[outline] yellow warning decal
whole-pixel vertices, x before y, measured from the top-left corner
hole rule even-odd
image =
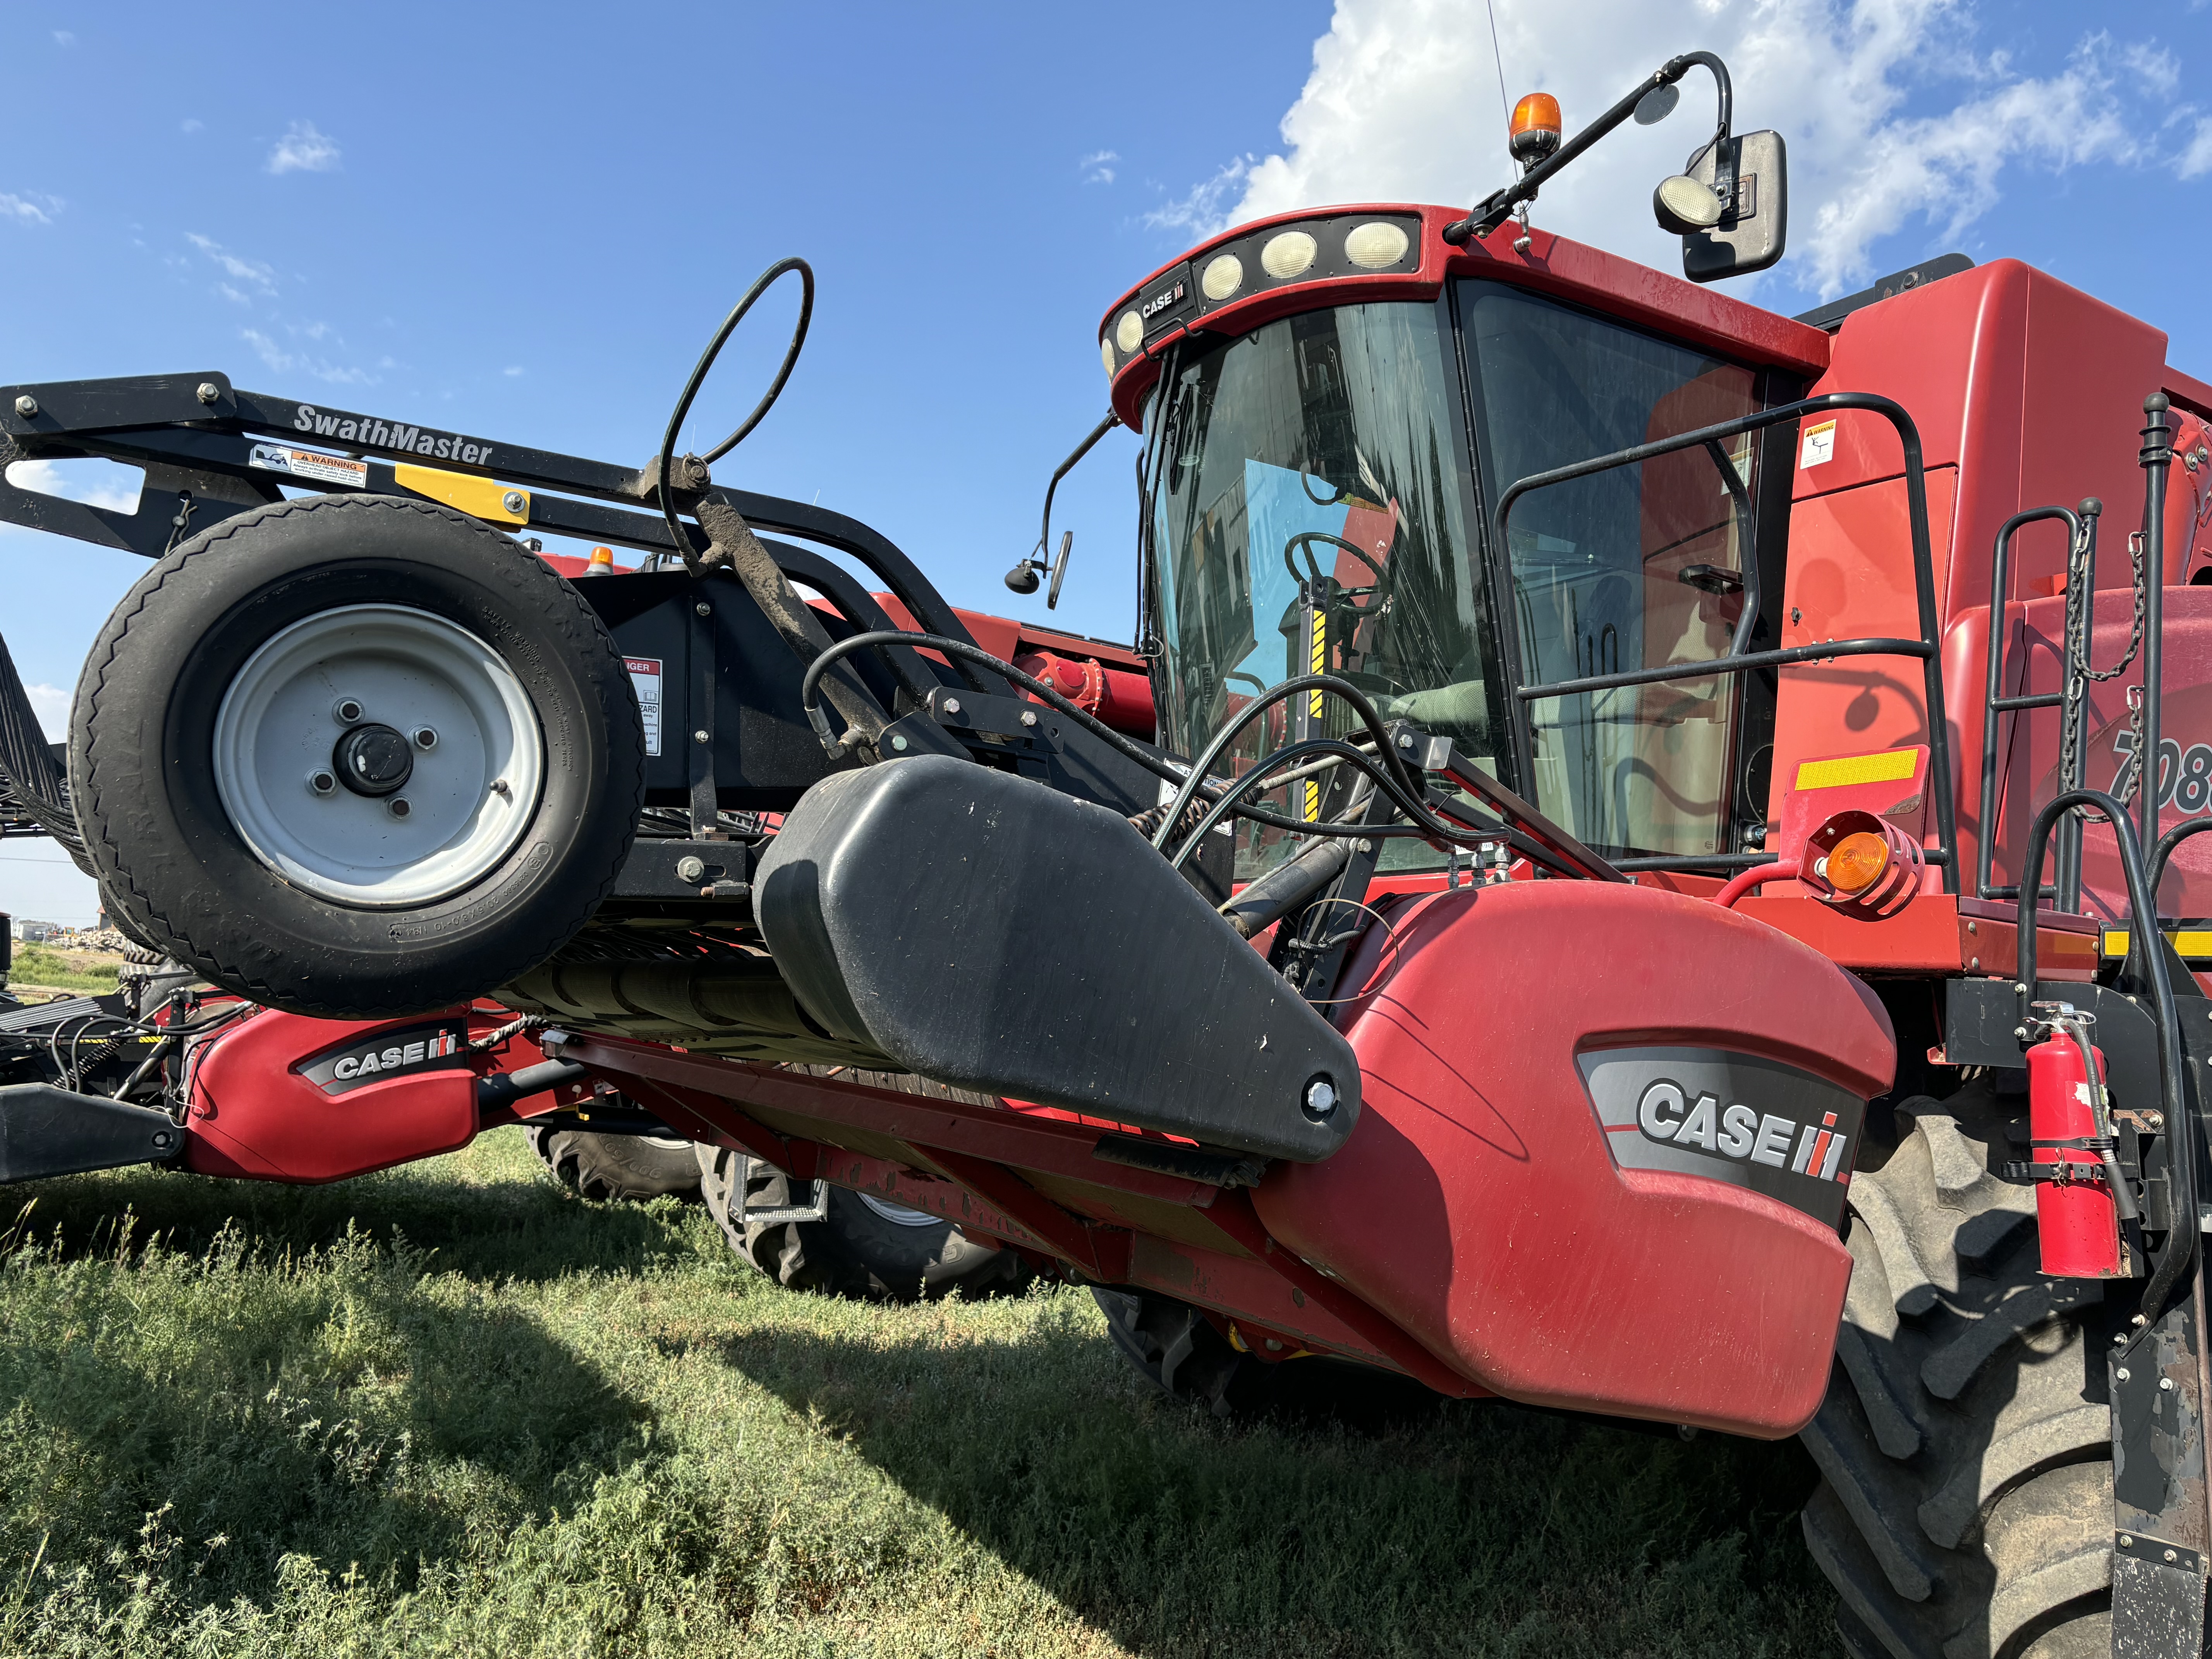
[[[508,524],[524,525],[529,522],[530,493],[502,484],[493,479],[397,462],[394,466],[395,481],[403,487],[474,517]]]
[[[1902,749],[1873,754],[1802,763],[1796,774],[1795,788],[1803,790],[1909,780],[1915,775],[1919,757],[1918,749]]]
[[[2179,930],[2166,935],[2178,953],[2185,959],[2212,957],[2212,930]],[[2103,934],[2103,950],[2106,956],[2113,957],[2124,957],[2130,947],[2130,933],[2126,930],[2110,930]]]

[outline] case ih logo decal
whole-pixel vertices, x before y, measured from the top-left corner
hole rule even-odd
[[[1717,1050],[1679,1047],[1599,1051],[1580,1056],[1579,1065],[1613,1159],[1621,1168],[1664,1170],[1727,1182],[1771,1196],[1831,1225],[1839,1224],[1864,1103],[1822,1079],[1761,1058]]]
[[[293,429],[342,443],[351,442],[368,447],[407,452],[420,456],[480,465],[487,464],[494,447],[461,436],[347,413],[322,411],[312,404],[297,404]]]
[[[1142,319],[1148,323],[1156,315],[1183,300],[1187,293],[1186,282],[1178,279],[1170,286],[1143,302],[1140,310]]]
[[[398,1073],[453,1068],[461,1063],[452,1058],[465,1050],[467,1028],[459,1022],[390,1030],[360,1036],[311,1057],[295,1069],[333,1097]]]

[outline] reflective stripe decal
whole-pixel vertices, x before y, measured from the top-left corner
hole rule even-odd
[[[1800,791],[1855,785],[1911,780],[1916,772],[1920,751],[1914,747],[1866,755],[1801,763],[1794,787]]]

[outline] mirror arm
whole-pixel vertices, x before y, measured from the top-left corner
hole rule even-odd
[[[1006,585],[1016,592],[1034,592],[1036,581],[1029,573],[1049,568],[1047,555],[1049,540],[1051,508],[1058,484],[1090,452],[1108,432],[1121,423],[1117,413],[1111,411],[1082,441],[1051,475],[1045,497],[1039,542],[1030,554],[1020,560],[1006,577]],[[1055,607],[1060,581],[1064,578],[1068,549],[1063,548],[1059,570],[1053,584],[1048,608]]]
[[[1729,137],[1732,114],[1732,86],[1726,66],[1717,55],[1700,50],[1672,58],[1541,163],[1527,172],[1517,182],[1496,191],[1464,219],[1446,227],[1442,234],[1446,243],[1460,246],[1472,239],[1486,239],[1522,202],[1534,200],[1542,185],[1632,116],[1643,98],[1656,88],[1678,82],[1692,66],[1702,64],[1712,71],[1717,85],[1719,116],[1715,141],[1717,144]],[[1732,200],[1735,192],[1734,157],[1723,144],[1717,159],[1715,189],[1724,203]]]

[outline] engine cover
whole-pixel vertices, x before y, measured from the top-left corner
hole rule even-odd
[[[1400,908],[1364,940],[1344,986],[1358,993],[1346,1021],[1366,1084],[1359,1129],[1328,1164],[1272,1170],[1254,1200],[1273,1237],[1357,1291],[1455,1370],[1504,1395],[1532,1403],[1779,1437],[1809,1420],[1824,1397],[1851,1260],[1838,1232],[1865,1102],[1890,1086],[1895,1049],[1887,1018],[1867,987],[1805,945],[1762,924],[1689,897],[1618,884],[1544,880],[1438,893]]]
[[[966,761],[930,755],[828,777],[808,790],[763,858],[755,882],[755,914],[778,967],[807,1013],[830,1033],[890,1056],[900,1066],[939,1082],[1184,1135],[1210,1146],[1297,1161],[1325,1158],[1343,1143],[1360,1115],[1359,1069],[1350,1043],[1287,985],[1122,817],[1108,809]],[[1304,1108],[1315,1083],[1325,1082],[1334,1108],[1317,1118]]]

